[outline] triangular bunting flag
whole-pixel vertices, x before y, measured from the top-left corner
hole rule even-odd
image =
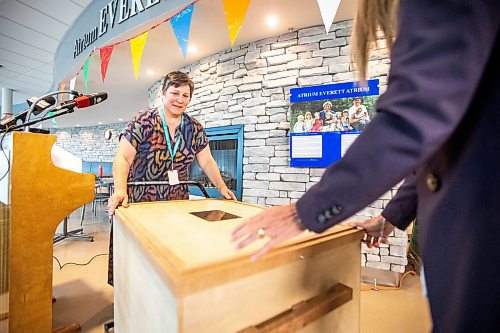
[[[326,33],[328,33],[330,29],[336,15],[341,0],[317,0],[324,25],[325,27]]]
[[[49,117],[51,116],[55,114],[54,113],[53,111],[49,111],[47,114],[48,118]],[[55,119],[56,118],[52,118],[50,119],[52,123],[56,124],[57,123]]]
[[[87,59],[83,68],[83,72],[84,82],[85,93],[88,93],[88,73],[90,62],[90,55]]]
[[[231,0],[223,0],[223,2],[228,29],[232,47],[243,22],[245,15],[249,5],[250,0],[241,0],[237,1]]]
[[[180,13],[173,17],[170,21],[179,45],[181,49],[182,54],[185,59],[189,37],[190,27],[191,20],[194,7],[194,4],[192,4]]]
[[[56,105],[58,105],[64,101],[62,97],[63,96],[64,96],[63,94],[59,94],[57,95],[56,96]],[[65,89],[65,82],[60,82],[57,89],[61,91]],[[55,112],[49,111],[46,116],[49,117],[53,115],[54,113]],[[55,118],[52,118],[50,119],[52,123],[56,124],[56,122]]]
[[[102,81],[104,82],[106,75],[109,62],[111,55],[113,51],[113,46],[107,46],[99,49],[100,53],[101,67],[101,73]]]
[[[147,31],[142,34],[130,40],[130,44],[133,63],[134,71],[134,76],[136,80],[138,79],[139,69],[143,51],[148,35],[148,31]]]
[[[75,90],[76,80],[76,76],[70,80],[70,90]]]
[[[66,95],[62,94],[57,94],[56,97],[57,104],[64,101],[64,98],[62,98]],[[58,86],[58,90],[61,91],[65,89],[65,82],[60,82]]]

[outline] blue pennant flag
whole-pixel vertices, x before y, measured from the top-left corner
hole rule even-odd
[[[193,11],[194,7],[194,3],[172,18],[170,21],[182,53],[184,59],[186,56],[189,37],[190,25]]]

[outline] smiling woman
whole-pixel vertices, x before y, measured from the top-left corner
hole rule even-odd
[[[236,200],[235,195],[227,187],[221,175],[218,167],[211,153],[204,127],[194,118],[184,113],[194,91],[194,83],[187,74],[176,71],[166,75],[162,88],[162,105],[157,108],[148,109],[138,113],[124,131],[114,160],[113,173],[115,188],[114,193],[108,203],[109,215],[112,216],[116,207],[121,204],[126,208],[129,202],[139,202],[189,199],[188,185],[179,182],[188,180],[190,168],[196,157],[198,164],[224,198]],[[147,182],[168,180],[169,185],[159,185],[127,187],[127,182]],[[110,248],[110,270],[108,282],[113,284],[112,269],[112,242]]]
[[[162,102],[160,107],[141,111],[132,121],[124,132],[114,161],[115,192],[109,204],[109,211],[111,216],[116,206],[121,203],[126,207],[129,200],[134,202],[181,199],[188,199],[188,186],[178,182],[188,180],[189,170],[195,158],[202,169],[218,189],[222,196],[231,199],[236,199],[233,193],[228,189],[212,156],[205,131],[199,122],[185,113],[194,90],[194,83],[187,74],[176,71],[166,75],[162,88]],[[147,186],[127,188],[127,182],[148,181],[157,181],[166,179],[170,182],[168,186]]]

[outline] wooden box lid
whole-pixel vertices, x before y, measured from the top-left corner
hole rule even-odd
[[[230,242],[230,234],[243,220],[262,211],[265,207],[234,201],[214,199],[182,200],[131,204],[129,208],[119,208],[115,216],[121,221],[125,230],[129,231],[132,239],[175,294],[184,294],[207,288],[212,285],[231,280],[272,267],[286,259],[283,254],[294,252],[293,256],[297,257],[296,251],[323,242],[348,235],[355,235],[356,240],[360,238],[362,233],[349,226],[337,226],[322,234],[317,234],[307,231],[283,244],[259,260],[251,263],[250,256],[267,242],[265,238],[240,251],[235,250],[235,244]],[[210,222],[190,213],[204,211],[219,211],[239,216],[237,218]],[[222,215],[222,213],[212,212],[209,218]],[[274,261],[265,260],[274,257]]]

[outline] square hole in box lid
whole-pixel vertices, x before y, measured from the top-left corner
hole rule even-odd
[[[241,217],[230,213],[219,210],[207,210],[209,211],[191,212],[190,214],[194,215],[209,222],[215,222],[225,220],[240,218]]]

